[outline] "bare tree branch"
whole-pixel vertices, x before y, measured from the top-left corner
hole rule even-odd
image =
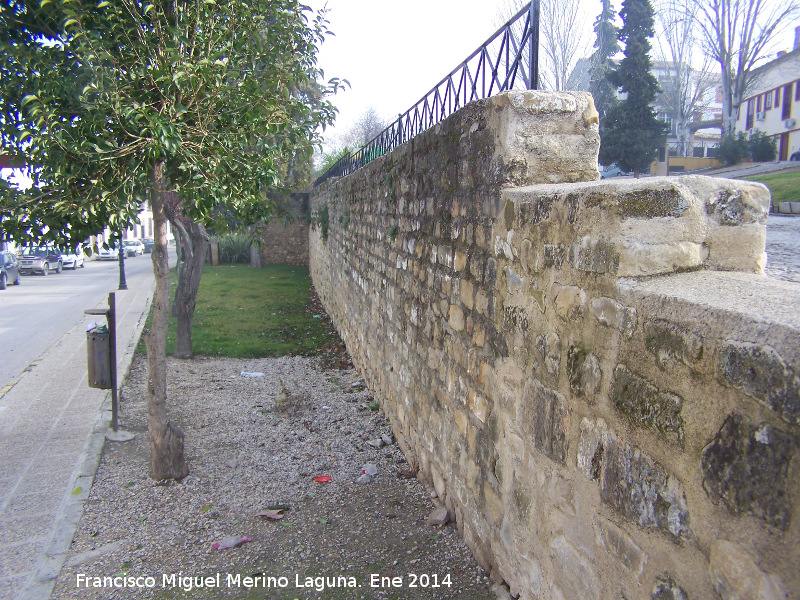
[[[696,19],[701,33],[706,54],[720,64],[723,96],[723,132],[731,135],[734,131],[737,112],[751,84],[751,74],[758,64],[771,53],[774,36],[786,29],[800,12],[800,0],[696,0],[698,10]]]

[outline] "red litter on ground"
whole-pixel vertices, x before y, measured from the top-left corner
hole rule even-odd
[[[314,482],[315,481],[319,483],[327,483],[331,481],[331,477],[327,475],[322,475],[314,478]]]

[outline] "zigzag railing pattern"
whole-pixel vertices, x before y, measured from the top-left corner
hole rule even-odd
[[[538,89],[539,0],[534,0],[523,8],[421,99],[379,134],[360,149],[352,153],[348,152],[314,182],[317,186],[329,178],[347,175],[412,138],[445,118],[471,101],[486,98],[498,93],[516,88],[525,89]]]

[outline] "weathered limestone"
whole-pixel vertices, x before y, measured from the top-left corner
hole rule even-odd
[[[800,464],[800,286],[768,280],[762,275],[768,191],[758,184],[691,177],[596,182],[597,117],[588,94],[511,93],[471,104],[402,147],[343,179],[328,182],[312,193],[311,272],[317,289],[357,365],[391,422],[399,445],[454,518],[478,559],[521,598],[619,598],[686,599],[800,596],[800,527],[797,520]]]

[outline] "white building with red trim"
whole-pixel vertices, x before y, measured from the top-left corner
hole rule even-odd
[[[788,160],[796,152],[800,151],[800,26],[795,31],[794,49],[790,52],[782,53],[775,59],[753,71],[747,93],[739,108],[736,125],[736,131],[748,134],[759,131],[776,139],[778,146],[778,160]]]

